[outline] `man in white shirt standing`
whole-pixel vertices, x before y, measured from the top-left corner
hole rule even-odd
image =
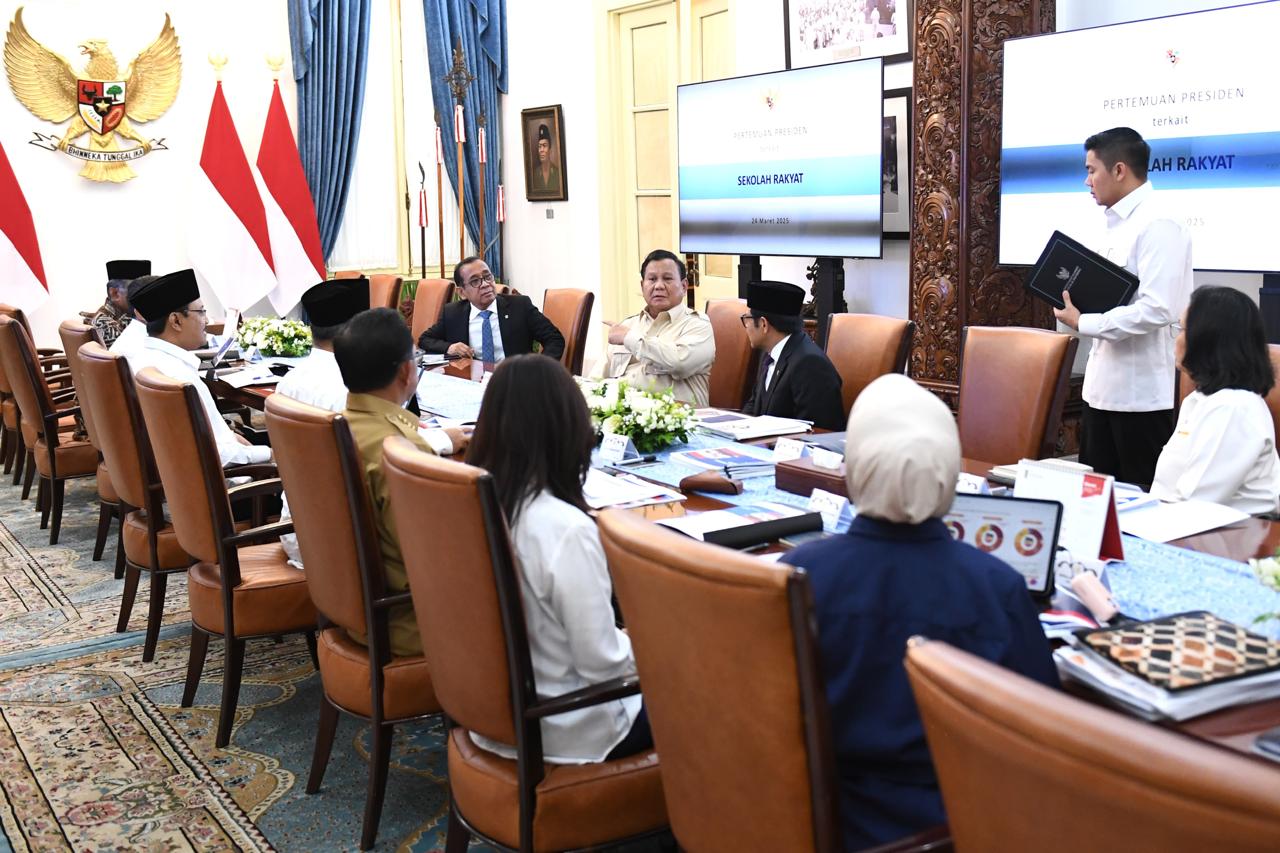
[[[351,318],[369,308],[369,286],[367,278],[361,277],[356,279],[341,279],[321,282],[307,290],[301,299],[312,333],[312,348],[310,354],[285,375],[276,386],[276,392],[305,403],[335,412],[345,410],[348,391],[333,353],[333,340]]]
[[[1151,148],[1136,131],[1122,126],[1095,134],[1085,141],[1087,184],[1096,202],[1106,210],[1106,235],[1101,254],[1139,276],[1139,288],[1130,303],[1103,313],[1083,314],[1072,304],[1069,293],[1063,292],[1064,309],[1054,309],[1057,320],[1093,340],[1083,386],[1084,409],[1081,427],[1079,460],[1096,470],[1145,487],[1153,481],[1156,460],[1174,430],[1175,374],[1174,345],[1177,324],[1187,305],[1194,285],[1190,237],[1184,226],[1164,213],[1146,176]]]
[[[269,462],[271,456],[270,447],[256,446],[232,431],[218,410],[211,393],[198,374],[200,359],[191,352],[205,346],[207,318],[193,269],[186,269],[159,277],[130,291],[131,306],[142,316],[149,337],[138,347],[126,355],[133,374],[151,366],[173,379],[190,383],[195,387],[208,419],[223,467],[236,464]]]

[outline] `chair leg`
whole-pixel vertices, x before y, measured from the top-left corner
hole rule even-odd
[[[223,678],[222,698],[215,747],[222,748],[228,746],[237,707],[242,675],[245,646],[245,640],[224,636],[225,660]]]
[[[51,479],[50,488],[52,503],[52,517],[51,522],[50,545],[56,545],[59,537],[65,498],[65,479]]]
[[[375,718],[371,723],[372,746],[371,750],[367,797],[361,839],[361,850],[369,850],[374,846],[384,800],[394,728],[384,724]]]
[[[316,794],[320,789],[330,756],[339,718],[338,710],[321,691],[320,713],[312,764],[306,787],[306,794]]]
[[[49,482],[46,477],[40,476],[37,490],[36,507],[41,515],[40,530],[48,529],[50,509],[49,490]]]
[[[123,515],[121,515],[120,522],[118,529],[116,557],[114,575],[115,579],[122,579],[125,575],[125,552],[123,542]]]
[[[13,475],[12,484],[16,486],[21,482],[23,473],[25,454],[25,441],[20,431],[14,434],[16,439],[13,451],[14,470]]]
[[[150,576],[150,595],[147,626],[142,661],[150,663],[154,658],[155,652],[163,616],[168,573],[153,571]]]
[[[318,671],[319,669],[317,643],[315,631],[308,630],[305,634],[305,638],[314,667]]]
[[[113,505],[105,501],[101,501],[97,532],[92,559],[96,562],[101,560],[105,549],[110,528],[111,521],[115,514],[115,509]]]
[[[10,453],[13,446],[13,441],[10,430],[0,424],[0,464],[4,464],[4,473],[9,474],[11,464]]]
[[[207,654],[209,635],[192,624],[190,643],[189,661],[183,695],[181,701],[181,707],[192,707],[196,691],[202,675],[203,668]]]
[[[23,486],[21,496],[24,501],[29,498],[31,486],[35,475],[35,468],[34,453],[29,450],[25,455],[23,463]]]
[[[470,838],[470,833],[459,817],[455,805],[450,799],[445,848],[445,853],[466,853]]]
[[[140,570],[134,566],[127,566],[124,578],[124,586],[122,594],[121,605],[116,628],[117,633],[122,633],[126,631],[131,616],[140,577]]]

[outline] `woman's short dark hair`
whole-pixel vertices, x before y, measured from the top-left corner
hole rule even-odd
[[[387,387],[394,380],[401,365],[413,358],[413,337],[398,310],[387,308],[377,308],[361,312],[346,323],[334,340],[334,354],[344,382],[350,392],[365,393]]]
[[[1231,288],[1220,286],[1203,286],[1193,291],[1186,317],[1185,340],[1182,368],[1192,379],[1198,390],[1207,395],[1228,388],[1248,390],[1264,396],[1275,386],[1275,378],[1259,308],[1248,296]]]
[[[582,487],[596,439],[585,399],[571,376],[559,361],[540,354],[524,354],[501,360],[486,388],[477,424],[467,452],[467,462],[487,470],[493,476],[497,495],[509,522],[513,524],[527,500],[544,490],[585,512],[587,508]]]

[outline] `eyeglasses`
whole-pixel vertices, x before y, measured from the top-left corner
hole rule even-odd
[[[496,280],[490,271],[483,274],[471,278],[466,281],[464,286],[475,288],[481,286],[481,284],[493,284]]]
[[[744,328],[748,328],[748,322],[753,328],[756,324],[756,320],[751,313],[743,313],[739,318],[741,323]]]
[[[187,307],[180,312],[186,317],[189,313],[198,313],[203,316],[207,318],[207,309],[196,309]]]

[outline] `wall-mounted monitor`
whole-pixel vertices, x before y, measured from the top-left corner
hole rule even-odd
[[[1276,230],[1280,200],[1280,73],[1276,67],[1276,38],[1280,31],[1280,2],[1266,2],[1014,40],[1005,43],[999,257],[1001,264],[1033,264],[1055,228],[1089,245],[1106,223],[1084,184],[1084,140],[1093,133],[1120,125],[1136,129],[1152,147],[1148,176],[1169,212],[1189,228],[1193,240],[1193,265],[1199,269],[1259,271],[1280,270],[1280,231]]]
[[[842,63],[679,86],[677,91],[680,251],[698,253],[827,257],[881,257],[883,67],[880,57]]]

